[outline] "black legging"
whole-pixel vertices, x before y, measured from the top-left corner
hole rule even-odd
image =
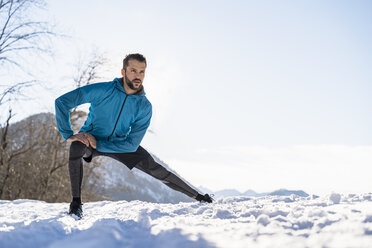
[[[83,176],[83,159],[87,162],[91,161],[93,157],[100,156],[108,156],[126,165],[130,169],[136,168],[160,180],[169,187],[185,194],[194,199],[198,194],[198,192],[192,188],[181,179],[173,173],[169,171],[161,165],[155,161],[152,157],[143,147],[139,146],[136,152],[124,153],[112,153],[100,152],[93,148],[89,147],[78,141],[71,142],[69,160],[69,169],[71,184],[72,197],[81,197],[81,187]]]

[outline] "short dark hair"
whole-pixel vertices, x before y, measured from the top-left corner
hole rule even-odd
[[[142,54],[136,53],[134,54],[130,54],[126,55],[126,56],[123,61],[123,68],[125,71],[128,66],[129,59],[130,60],[136,60],[140,62],[144,62],[147,67],[147,64],[146,59]]]

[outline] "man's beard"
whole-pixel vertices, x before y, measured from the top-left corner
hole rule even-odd
[[[128,87],[133,90],[139,90],[142,84],[139,85],[138,88],[136,88],[131,80],[130,81],[126,75],[125,76],[125,81]],[[139,79],[134,79],[136,80],[132,80],[135,81],[137,80],[141,82]]]

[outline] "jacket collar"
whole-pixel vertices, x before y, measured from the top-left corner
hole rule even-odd
[[[115,85],[115,87],[119,90],[125,93],[126,93],[124,88],[123,85],[123,78],[116,78],[114,79]],[[134,94],[132,95],[137,95],[141,96],[146,94],[145,93],[143,85],[141,85],[140,89]]]

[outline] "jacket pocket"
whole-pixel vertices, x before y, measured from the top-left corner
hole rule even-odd
[[[121,132],[116,133],[115,136],[119,138],[127,138],[131,131],[131,127],[130,126],[128,130],[125,130]]]

